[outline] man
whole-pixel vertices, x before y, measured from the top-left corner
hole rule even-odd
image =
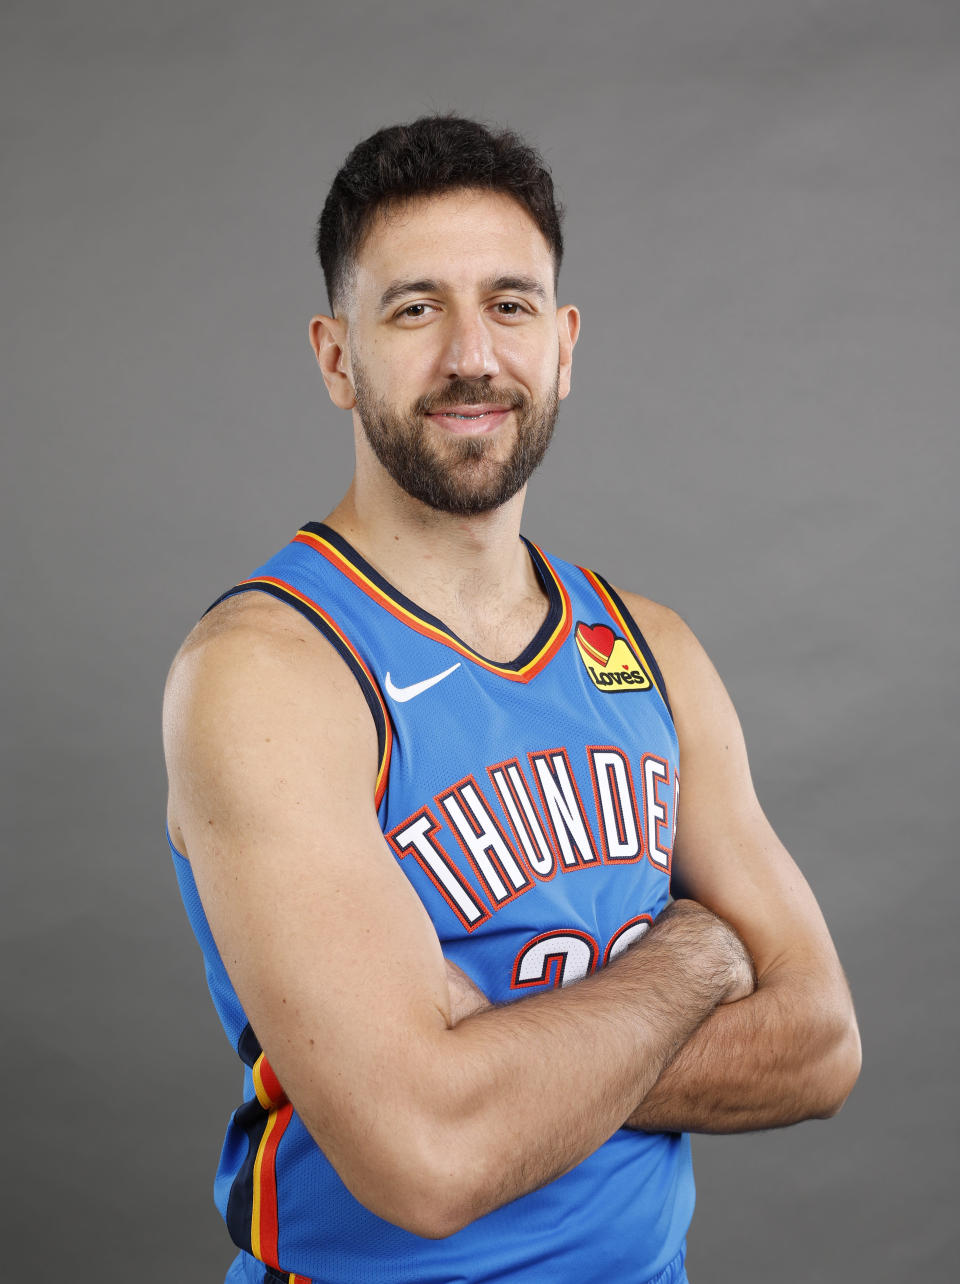
[[[215,1193],[239,1252],[227,1279],[260,1281],[684,1280],[684,1238],[694,1204],[688,1131],[741,1131],[834,1114],[859,1073],[859,1043],[848,990],[818,906],[757,805],[736,714],[710,662],[683,622],[667,609],[547,555],[519,535],[526,482],[545,452],[570,376],[580,316],[555,300],[563,242],[550,174],[523,140],[455,117],[436,117],[381,131],[355,148],[334,182],[320,222],[319,245],[332,311],[311,321],[312,344],[332,402],[353,415],[357,473],[343,502],[217,603],[189,637],[171,669],[165,715],[170,784],[169,831],[177,872],[223,1024],[246,1067],[244,1098],[228,1129]]]

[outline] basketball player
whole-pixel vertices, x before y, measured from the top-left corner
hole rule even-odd
[[[313,318],[310,337],[332,403],[353,416],[357,472],[343,501],[217,602],[189,637],[172,667],[165,708],[170,840],[185,905],[203,950],[213,999],[244,1068],[243,1100],[229,1121],[215,1197],[239,1251],[228,1281],[620,1281],[666,1284],[685,1279],[684,1243],[694,1201],[688,1133],[764,1129],[836,1112],[858,1076],[859,1042],[848,989],[817,903],[756,802],[737,718],[718,676],[690,630],[673,612],[544,552],[519,534],[526,483],[544,454],[569,381],[580,316],[555,298],[563,244],[550,175],[523,140],[456,117],[434,117],[380,131],[355,149],[334,181],[318,230],[331,313]]]

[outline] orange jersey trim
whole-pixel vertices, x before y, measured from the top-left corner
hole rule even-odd
[[[300,530],[293,540],[314,549],[339,570],[369,597],[404,623],[427,638],[440,642],[489,671],[513,681],[527,683],[546,666],[566,640],[571,625],[572,611],[569,596],[564,586],[540,548],[532,545],[555,585],[561,604],[560,619],[540,651],[520,669],[513,669],[491,662],[462,642],[448,630],[424,619],[412,612],[376,584],[324,537],[308,530]]]
[[[278,1270],[278,1214],[276,1168],[277,1149],[293,1115],[293,1105],[287,1102],[283,1106],[270,1111],[255,1161],[253,1176],[253,1201],[251,1225],[251,1251],[253,1256]]]
[[[287,1097],[264,1053],[262,1052],[252,1068],[252,1077],[257,1098],[263,1108],[268,1111],[274,1110],[286,1103]]]
[[[630,626],[604,586],[595,573],[585,568],[580,568],[585,576],[600,598],[607,611],[617,624],[623,633],[630,641],[637,660],[666,704],[664,693],[644,655],[644,648],[634,634]]]

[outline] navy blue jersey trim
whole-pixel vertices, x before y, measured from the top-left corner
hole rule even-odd
[[[266,1127],[269,1115],[257,1098],[253,1097],[245,1102],[234,1112],[233,1121],[246,1137],[248,1147],[246,1156],[232,1183],[227,1203],[226,1222],[230,1237],[236,1245],[248,1252],[252,1251],[251,1233],[253,1210],[254,1169],[257,1155]]]
[[[548,598],[548,612],[537,633],[518,658],[511,662],[494,661],[484,656],[462,640],[441,620],[427,612],[416,603],[404,595],[378,572],[340,535],[324,523],[310,522],[300,528],[327,541],[351,564],[397,605],[424,623],[438,630],[485,663],[502,670],[520,671],[543,651],[559,624],[563,613],[563,601],[558,585],[538,550],[524,536],[520,537],[527,549],[540,582]]]
[[[375,722],[378,746],[378,764],[383,764],[386,747],[386,724],[380,699],[368,676],[353,654],[341,639],[309,605],[280,586],[266,582],[252,582],[238,585],[221,595],[208,609],[206,614],[228,598],[250,591],[263,592],[291,606],[313,625],[331,644],[353,673],[360,687]]]
[[[673,714],[662,673],[650,648],[641,630],[620,596],[607,580],[598,573],[593,572],[620,612],[629,626],[633,637],[642,652],[642,656],[652,674],[672,720]]]
[[[252,1068],[261,1054],[262,1049],[249,1022],[239,1037],[237,1045],[237,1052],[244,1064]]]
[[[228,1200],[226,1220],[231,1237],[238,1246],[250,1251],[253,1208],[253,1171],[256,1157],[269,1114],[254,1096],[235,1111],[233,1120],[246,1136],[248,1145],[247,1155],[232,1184]],[[237,1043],[237,1052],[244,1064],[252,1068],[263,1051],[249,1022],[242,1031]]]

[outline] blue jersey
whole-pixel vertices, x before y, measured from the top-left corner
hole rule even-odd
[[[679,785],[677,740],[663,680],[650,650],[622,600],[602,578],[526,546],[550,605],[535,638],[513,663],[490,662],[384,580],[339,534],[314,522],[232,593],[259,590],[290,604],[320,630],[351,668],[363,692],[378,731],[379,763],[375,800],[385,840],[431,917],[444,952],[497,1004],[576,981],[606,964],[641,936],[668,901]],[[244,1099],[229,1123],[215,1186],[215,1197],[235,1243],[276,1277],[292,1281],[444,1283],[489,1280],[647,1281],[672,1279],[693,1209],[694,1193],[688,1137],[621,1129],[567,1175],[490,1213],[445,1240],[426,1240],[377,1218],[350,1194],[287,1100],[234,992],[205,919],[187,859],[173,852],[185,905],[203,952],[212,996],[227,1034],[244,1064]]]

